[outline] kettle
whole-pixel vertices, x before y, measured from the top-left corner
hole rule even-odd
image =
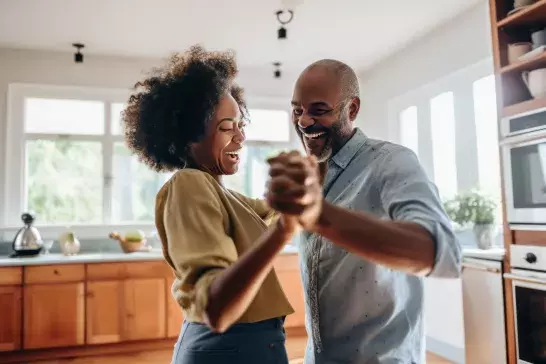
[[[21,218],[25,225],[18,231],[13,241],[12,246],[14,253],[12,256],[30,256],[39,254],[41,251],[43,246],[43,242],[40,234],[37,228],[33,227],[32,224],[36,218],[30,213],[23,213]]]

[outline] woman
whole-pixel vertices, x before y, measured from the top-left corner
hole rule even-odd
[[[156,75],[136,84],[142,88],[131,97],[123,116],[126,143],[143,162],[156,171],[178,171],[162,188],[156,197],[156,225],[162,242],[164,257],[175,273],[176,279],[172,289],[175,298],[183,310],[185,319],[173,357],[173,364],[210,363],[288,363],[283,326],[284,317],[294,312],[282,290],[272,266],[273,259],[292,238],[298,227],[295,217],[283,216],[268,227],[267,223],[274,215],[265,202],[248,198],[226,189],[222,184],[222,175],[236,174],[239,164],[239,152],[243,145],[246,108],[242,96],[242,89],[234,84],[237,68],[233,55],[228,52],[208,52],[196,45],[186,53],[173,56],[165,67],[156,71]],[[294,152],[291,156],[294,167],[293,180],[271,180],[271,187],[290,191],[309,203],[320,194],[320,188],[310,188],[312,183],[318,184],[311,161]]]

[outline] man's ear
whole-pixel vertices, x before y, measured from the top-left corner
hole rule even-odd
[[[350,102],[349,107],[349,119],[350,121],[354,121],[356,118],[359,112],[360,108],[360,100],[358,97],[354,97]]]

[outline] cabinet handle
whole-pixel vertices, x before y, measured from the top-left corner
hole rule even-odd
[[[53,271],[54,275],[59,275],[59,271],[56,269]]]
[[[546,280],[532,277],[521,276],[519,275],[508,273],[504,273],[504,275],[503,275],[505,279],[510,279],[514,281],[517,281],[531,283],[546,285]]]

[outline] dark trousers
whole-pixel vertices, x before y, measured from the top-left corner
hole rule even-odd
[[[172,364],[226,364],[230,363],[239,364],[288,364],[288,359],[285,344],[285,335],[283,327],[284,318],[276,318],[254,323],[242,323],[234,325],[222,334],[213,333],[206,325],[198,323],[184,322],[176,345],[174,350]]]

